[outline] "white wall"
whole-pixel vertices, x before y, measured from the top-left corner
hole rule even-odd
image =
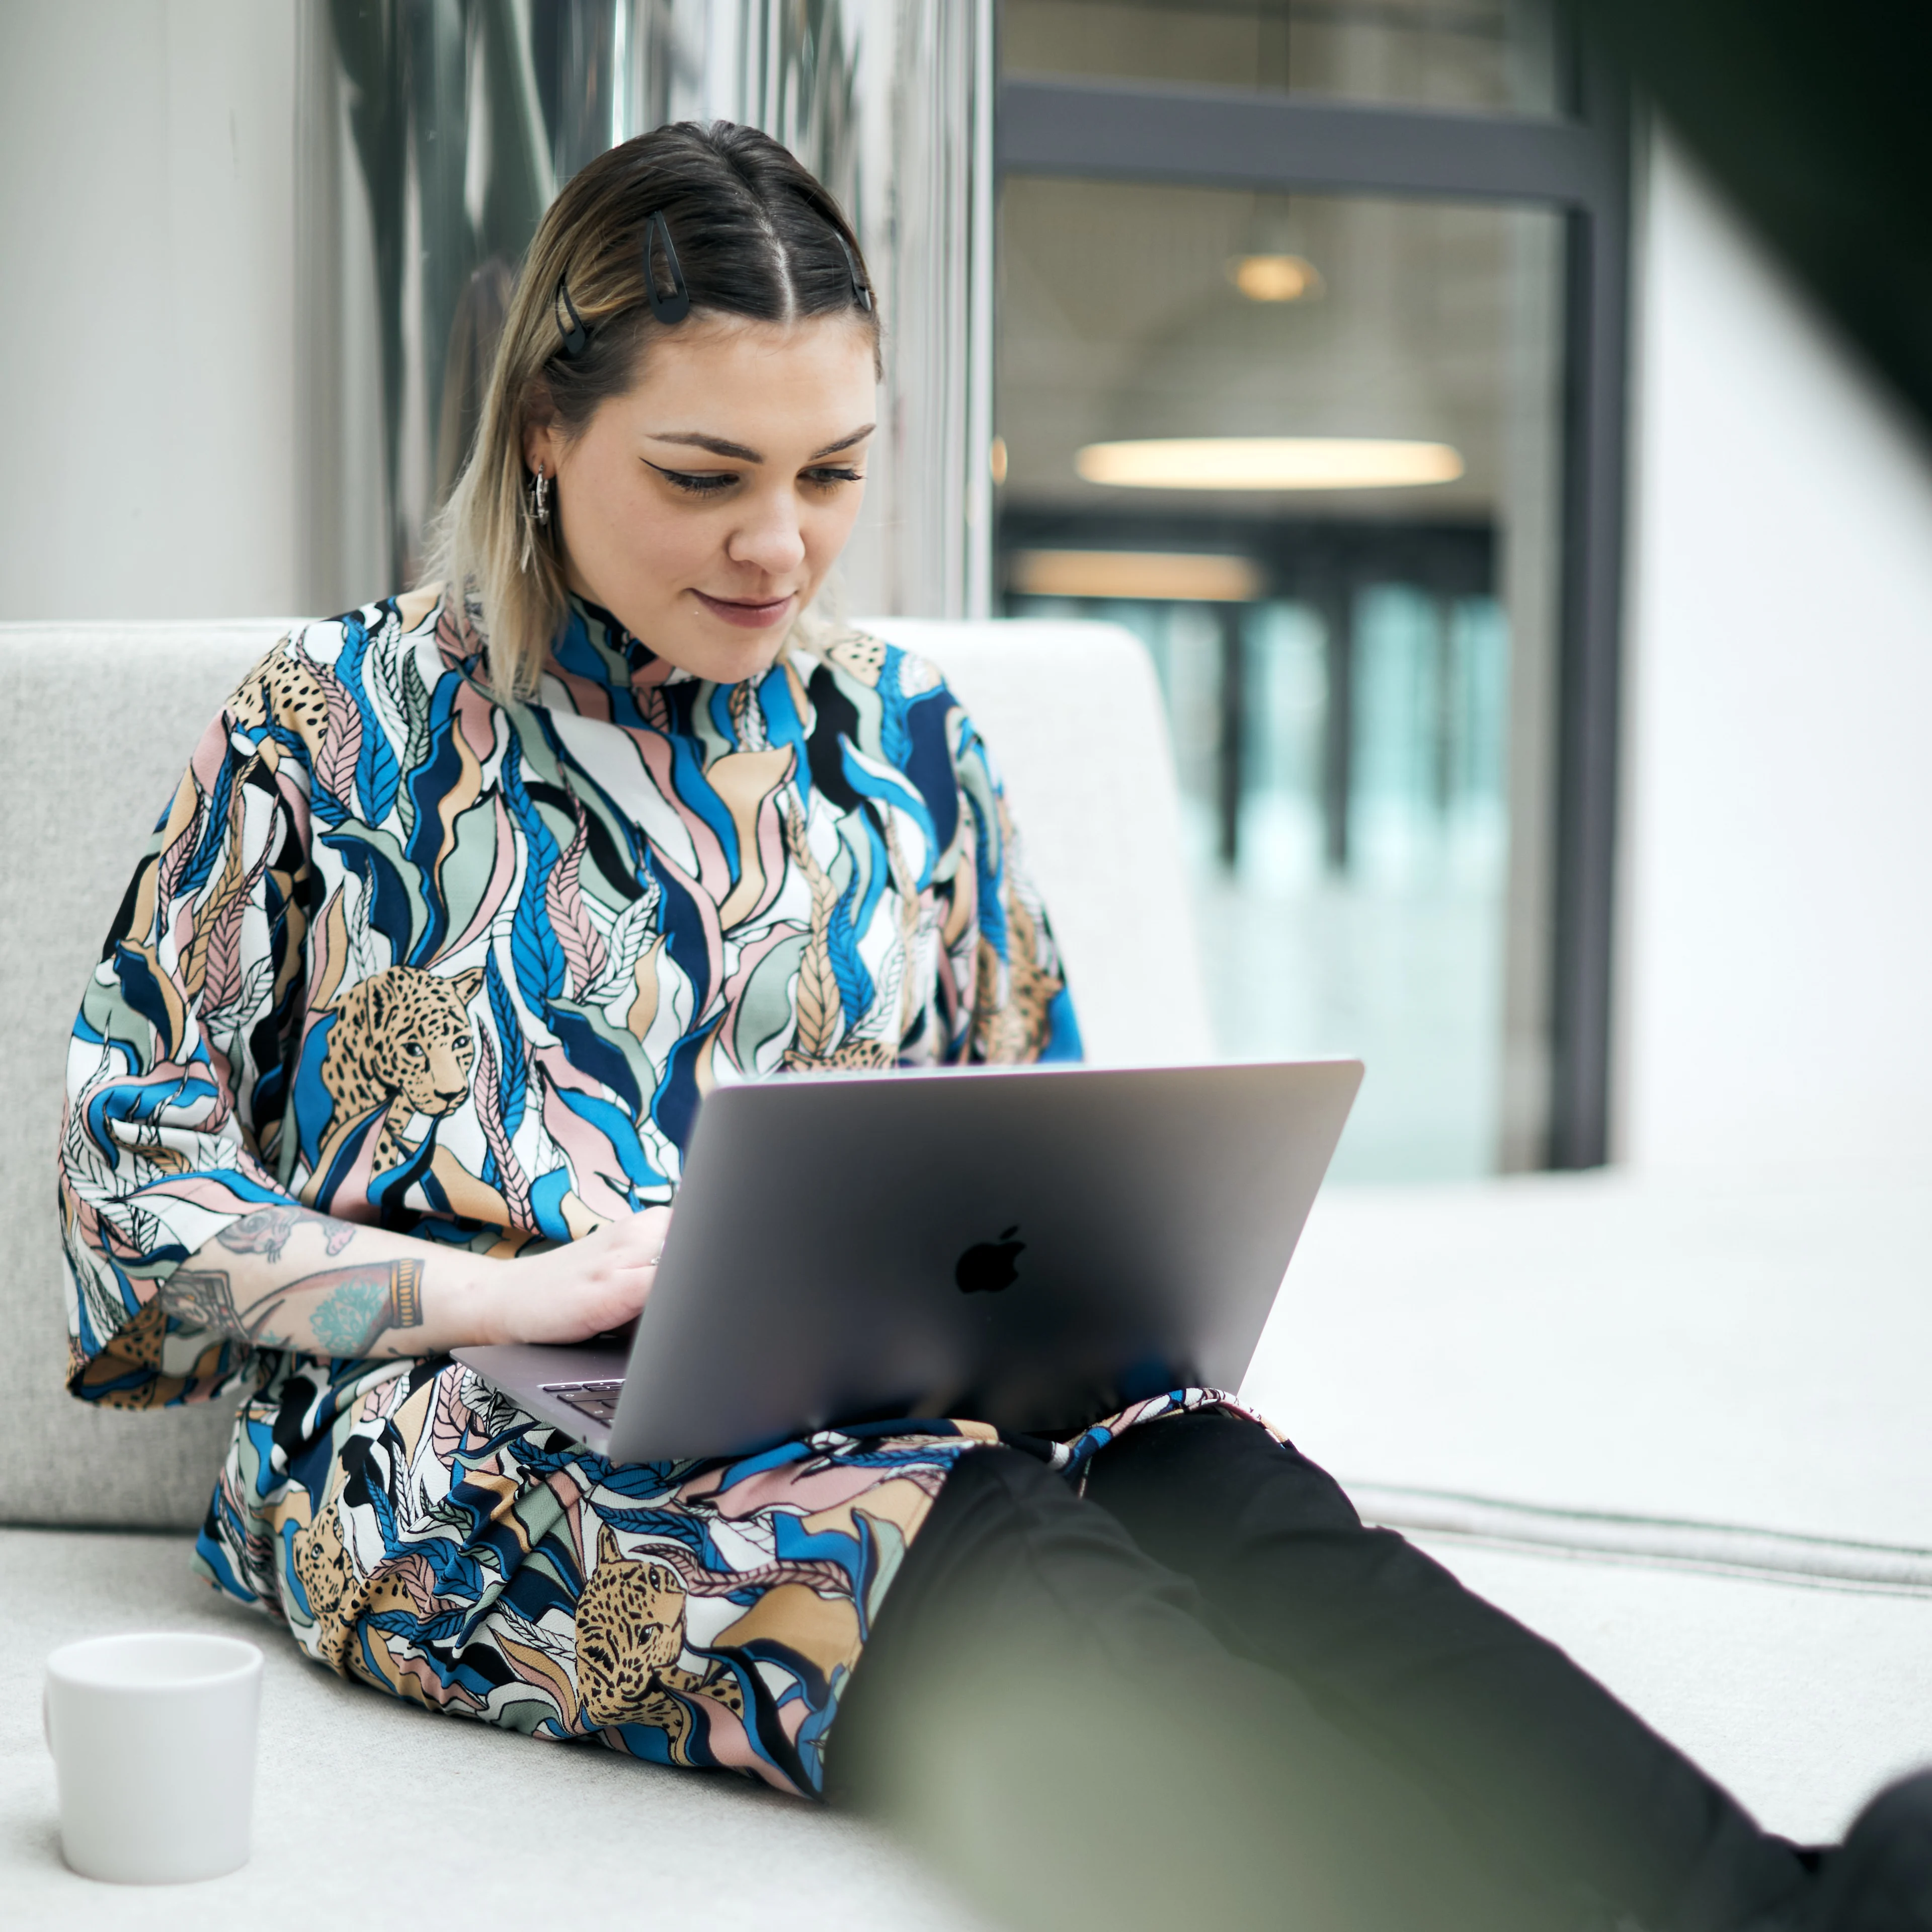
[[[6,508],[0,520],[0,618],[214,616],[287,611],[297,603],[294,239],[295,0],[8,0],[0,12],[0,353],[8,388]]]
[[[1667,139],[1654,153],[1640,302],[1634,550],[1626,753],[1619,1130],[1622,1155],[1638,1168],[1923,1157],[1932,1148],[1932,454],[1883,392],[1786,282]]]

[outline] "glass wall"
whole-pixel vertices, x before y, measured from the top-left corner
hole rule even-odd
[[[1232,1058],[1360,1053],[1370,1071],[1336,1172],[1358,1179],[1446,1178],[1538,1163],[1546,1133],[1550,788],[1561,471],[1562,218],[1538,208],[1018,177],[1003,188],[998,311],[998,569],[1007,611],[1113,617],[1146,640],[1170,704],[1217,1043]]]
[[[1005,0],[1001,20],[1003,68],[1010,74],[1058,74],[1197,83],[1435,106],[1550,113],[1558,107],[1558,67],[1548,8],[1532,0]]]

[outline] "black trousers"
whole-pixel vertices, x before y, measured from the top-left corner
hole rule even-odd
[[[1447,1570],[1390,1532],[1366,1529],[1332,1478],[1250,1423],[1211,1411],[1144,1425],[1096,1456],[1082,1498],[1064,1479],[1018,1450],[993,1449],[964,1457],[903,1564],[844,1700],[827,1754],[831,1795],[889,1820],[985,1908],[1021,1927],[1292,1926],[1303,1932],[1569,1932],[1578,1928],[1721,1932],[1783,1917],[1810,1879],[1794,1847],[1760,1831],[1730,1796],[1552,1646],[1462,1588]]]

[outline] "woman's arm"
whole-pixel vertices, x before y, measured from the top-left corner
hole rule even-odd
[[[316,896],[309,849],[320,721],[338,715],[297,635],[279,645],[248,676],[203,737],[121,905],[85,993],[68,1052],[68,1100],[59,1150],[62,1234],[68,1257],[69,1388],[82,1399],[127,1407],[210,1400],[246,1379],[256,1346],[333,1356],[403,1356],[496,1340],[574,1342],[622,1324],[643,1306],[664,1233],[665,1210],[632,1216],[564,1248],[506,1262],[325,1216],[294,1199],[280,1180],[286,1100],[314,962],[308,950]]]
[[[670,1210],[653,1208],[558,1249],[517,1259],[496,1259],[323,1215],[291,1204],[262,1208],[228,1226],[177,1268],[163,1286],[159,1299],[177,1320],[244,1344],[332,1358],[389,1358],[437,1354],[460,1346],[506,1342],[578,1342],[635,1317],[649,1297]]]
[[[1024,862],[1022,844],[986,743],[942,681],[933,700],[948,706],[946,735],[958,801],[952,842],[936,864],[932,886],[940,910],[940,938],[946,953],[939,998],[952,1024],[944,1058],[957,1062],[992,1064],[1076,1060],[1083,1057],[1080,1034],[1060,955],[1040,896]]]

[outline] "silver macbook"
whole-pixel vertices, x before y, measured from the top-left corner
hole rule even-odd
[[[972,1418],[1009,1432],[1059,1435],[1169,1388],[1240,1385],[1360,1084],[1359,1060],[1153,1070],[971,1070],[782,1079],[717,1089],[700,1109],[653,1294],[628,1345],[459,1348],[456,1358],[541,1418],[622,1462],[742,1454],[841,1424],[901,1418]]]

